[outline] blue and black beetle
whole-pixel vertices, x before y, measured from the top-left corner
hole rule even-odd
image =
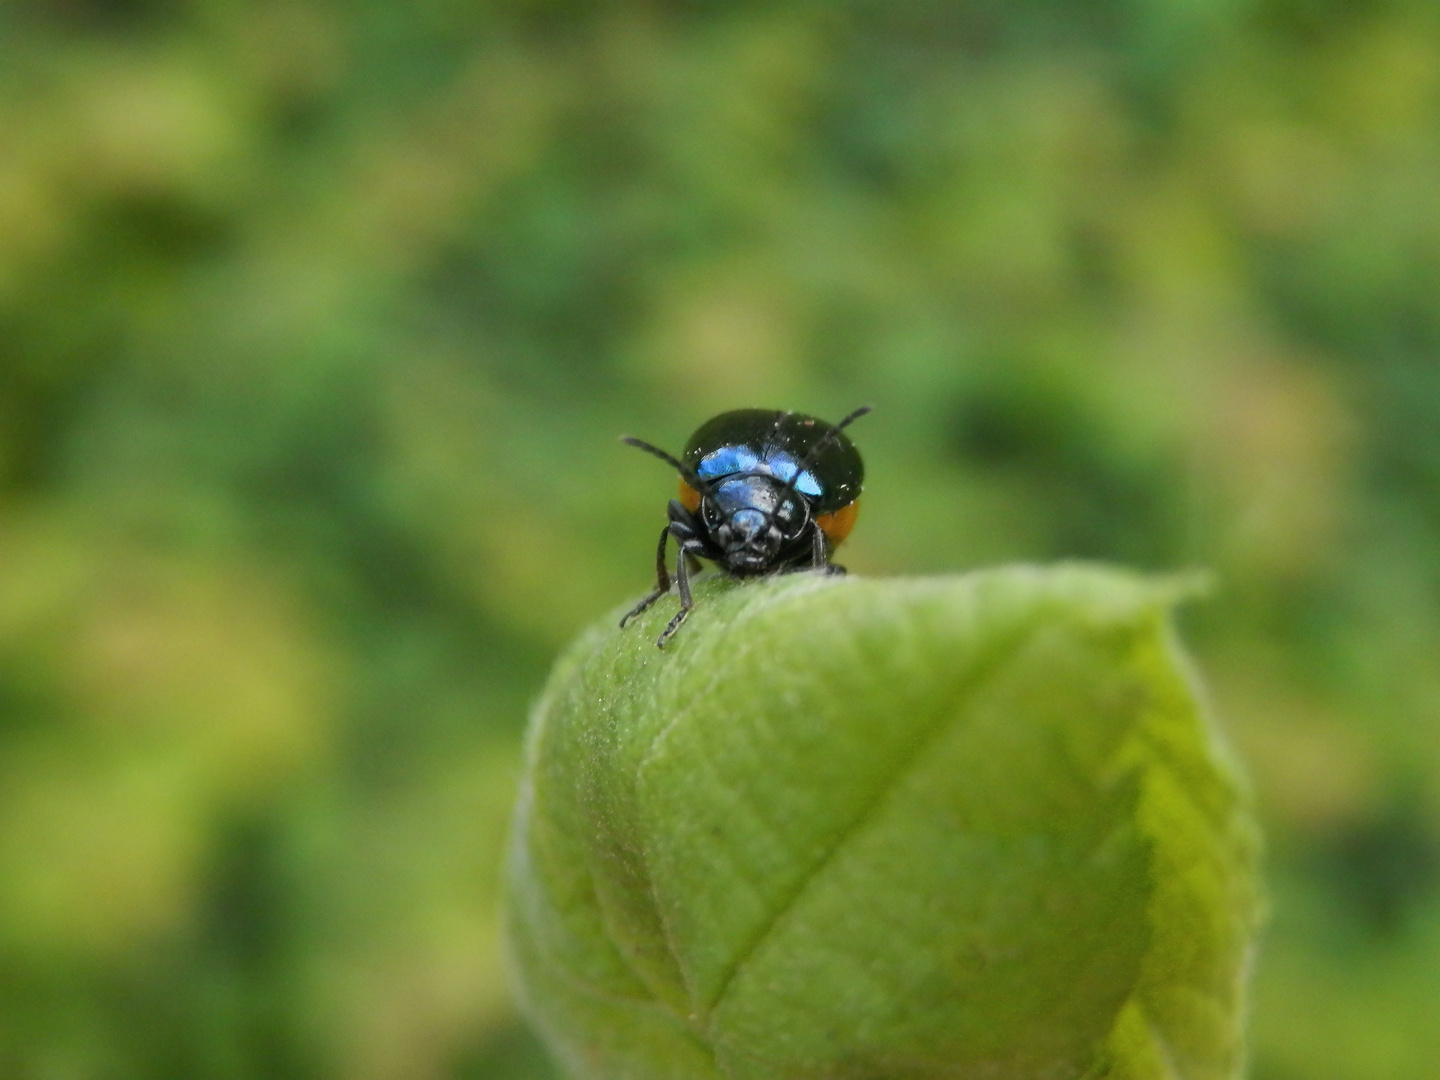
[[[812,416],[777,410],[743,409],[722,413],[701,426],[691,437],[679,459],[645,441],[628,436],[621,440],[665,460],[680,473],[679,499],[671,499],[656,555],[656,588],[620,621],[621,628],[670,590],[666,562],[667,540],[673,534],[679,547],[675,576],[682,606],[656,641],[662,649],[694,607],[688,576],[698,568],[697,557],[711,560],[732,576],[749,577],[806,567],[841,574],[845,569],[829,561],[832,550],[852,531],[863,480],[863,459],[842,429],[871,410],[865,405],[833,425]]]

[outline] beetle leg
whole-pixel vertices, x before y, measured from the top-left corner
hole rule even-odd
[[[847,572],[845,567],[829,561],[829,553],[827,539],[822,530],[816,527],[813,531],[813,568],[824,572],[829,575],[842,575]]]
[[[638,605],[621,618],[619,625],[623,629],[629,620],[641,614],[657,600],[669,591],[670,581],[665,562],[667,542],[670,535],[670,526],[668,522],[661,532],[658,545],[656,566],[657,574],[655,589],[640,601]]]
[[[672,499],[668,504],[667,513],[668,518],[677,538],[683,542],[698,538],[700,531],[699,523],[695,517],[679,500]]]
[[[720,553],[711,549],[702,536],[700,526],[694,514],[688,510],[677,500],[671,500],[669,508],[671,531],[687,555],[687,567],[692,575],[698,573],[701,568],[698,558],[717,558]]]
[[[683,549],[677,554],[676,579],[682,608],[672,618],[657,640],[657,647],[663,649],[666,642],[681,626],[694,606],[693,598],[690,589],[687,559],[689,553]]]

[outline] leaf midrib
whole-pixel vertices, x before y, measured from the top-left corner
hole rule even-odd
[[[923,727],[913,746],[890,775],[879,784],[855,815],[837,833],[832,843],[798,879],[794,886],[728,967],[711,1002],[703,1010],[705,1028],[711,1030],[715,1013],[720,1009],[739,974],[808,890],[851,839],[861,831],[947,729],[948,723],[960,713],[955,705],[991,679],[1015,656],[1034,633],[1037,618],[1031,617],[1004,640],[995,644],[988,655],[967,672],[936,709],[934,717]]]

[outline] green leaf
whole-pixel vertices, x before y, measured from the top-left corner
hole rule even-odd
[[[1099,568],[1062,565],[923,579],[873,580],[800,574],[742,584],[716,578],[698,584],[694,615],[662,652],[654,640],[676,604],[670,597],[623,632],[610,620],[586,633],[559,663],[535,712],[509,870],[511,951],[527,1007],[570,1073],[580,1080],[927,1080],[931,1078],[1228,1078],[1240,1070],[1243,981],[1255,919],[1255,834],[1169,626],[1169,613],[1184,587]]]

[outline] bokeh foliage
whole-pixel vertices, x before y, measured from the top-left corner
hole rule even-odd
[[[866,400],[878,408],[855,432],[870,469],[865,508],[845,561],[863,574],[948,570],[1021,558],[1098,557],[1151,568],[1209,565],[1221,586],[1187,627],[1256,784],[1270,835],[1274,917],[1257,975],[1253,1037],[1256,1080],[1428,1077],[1440,1052],[1440,7],[1419,0],[1041,1],[842,0],[759,3],[519,0],[12,0],[0,7],[0,1075],[8,1077],[543,1077],[551,1074],[508,1005],[496,942],[496,881],[525,708],[556,649],[591,618],[644,587],[670,477],[613,439],[627,430],[672,447],[719,408],[775,404],[835,416]]]

